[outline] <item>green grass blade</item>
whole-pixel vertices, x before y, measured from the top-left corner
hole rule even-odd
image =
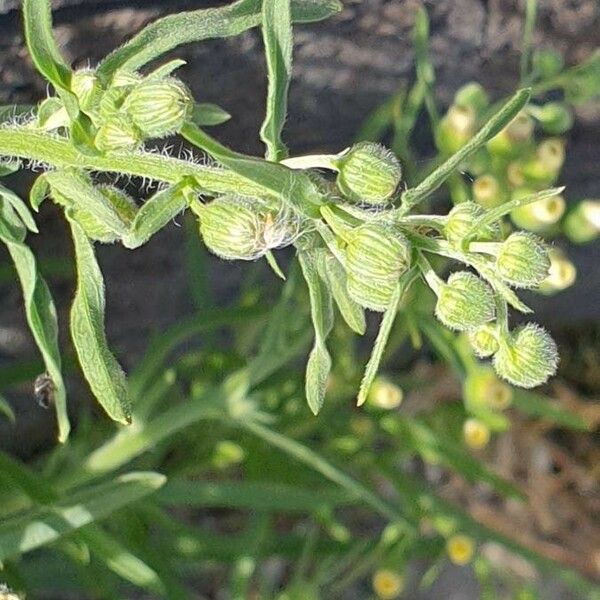
[[[299,253],[299,260],[304,278],[308,286],[311,309],[311,314],[314,331],[314,346],[310,353],[306,369],[306,378],[305,387],[307,402],[312,412],[316,415],[321,409],[324,401],[328,377],[332,366],[332,360],[326,346],[326,341],[333,325],[332,299],[329,291],[320,277],[317,267],[317,258],[314,252],[307,251]]]
[[[560,407],[555,400],[546,396],[533,392],[517,388],[513,388],[513,405],[521,412],[529,416],[541,419],[555,424],[559,426],[582,431],[589,430],[589,427],[582,417],[574,412]]]
[[[130,473],[116,478],[109,482],[83,489],[56,503],[30,511],[20,516],[4,520],[0,525],[0,561],[25,553],[53,542],[63,536],[86,525],[104,518],[113,512],[152,493],[165,483],[166,477],[157,473]]]
[[[203,9],[171,15],[158,20],[146,27],[129,41],[102,61],[98,70],[99,76],[108,78],[119,69],[136,70],[167,52],[181,45],[210,39],[232,37],[261,24],[261,0],[241,0],[227,6],[217,8]],[[297,22],[305,23],[323,20],[340,11],[342,6],[337,0],[293,0],[292,5],[292,19]]]
[[[0,470],[5,478],[8,478],[13,484],[19,488],[33,501],[40,504],[48,504],[57,500],[57,496],[49,484],[40,476],[25,465],[3,452],[0,452]]]
[[[12,407],[5,397],[0,394],[0,414],[4,415],[11,423],[15,423],[16,419],[16,416]]]
[[[75,249],[76,264],[78,276],[77,288],[71,311],[71,334],[81,367],[94,395],[110,417],[116,421],[126,424],[131,422],[131,412],[125,375],[118,362],[109,350],[104,330],[104,312],[105,306],[103,277],[96,260],[93,247],[78,224],[70,220]]]
[[[35,257],[24,241],[26,231],[13,208],[4,200],[0,198],[0,240],[6,244],[16,269],[22,287],[27,321],[31,332],[44,361],[47,373],[52,380],[54,387],[54,403],[59,429],[58,437],[61,442],[65,441],[69,435],[70,427],[66,404],[66,392],[61,369],[61,360],[58,342],[58,329],[56,309],[48,287],[38,270]]]
[[[287,114],[287,97],[291,78],[292,66],[293,37],[291,17],[291,5],[290,0],[263,0],[262,7],[262,29],[268,77],[268,83],[266,115],[260,131],[261,138],[267,147],[266,158],[277,163],[288,156],[287,150],[281,139],[282,132]]]

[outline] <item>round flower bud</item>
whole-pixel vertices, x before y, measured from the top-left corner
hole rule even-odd
[[[564,221],[563,230],[570,240],[576,243],[585,243],[595,240],[600,234],[600,201],[596,200],[585,200],[578,203],[573,210],[568,213]]]
[[[216,443],[212,460],[212,465],[218,469],[223,470],[243,462],[245,458],[246,454],[243,448],[235,442],[228,440],[222,440]]]
[[[536,324],[528,324],[512,332],[508,339],[503,339],[497,352],[494,356],[493,365],[498,375],[514,385],[526,388],[533,388],[546,382],[551,376],[555,374],[558,362],[558,354],[555,342],[547,332]]]
[[[523,173],[526,180],[539,185],[546,185],[555,181],[564,162],[565,154],[565,146],[564,141],[559,138],[548,138],[540,143],[533,158],[527,161],[523,165]]]
[[[446,547],[449,558],[454,564],[463,566],[469,563],[473,558],[475,551],[475,544],[471,537],[457,534],[450,537],[447,541]]]
[[[486,213],[486,209],[474,202],[463,202],[458,204],[451,210],[447,216],[444,228],[444,233],[448,241],[453,244],[460,246],[470,231]],[[497,222],[486,226],[476,231],[472,238],[482,241],[490,241],[498,238],[500,232]]]
[[[519,161],[513,161],[508,164],[506,171],[506,177],[508,182],[512,188],[518,188],[522,187],[525,183],[525,176],[523,172],[523,164]]]
[[[496,411],[503,411],[511,405],[513,398],[513,391],[509,385],[499,379],[497,375],[492,368],[486,365],[482,365],[470,372],[465,380],[463,387],[463,395],[466,405],[475,412],[479,412],[482,409],[490,409]]]
[[[501,245],[496,260],[497,271],[504,281],[516,287],[527,288],[535,288],[547,277],[550,265],[547,249],[542,240],[534,235],[526,232],[514,232]]]
[[[468,338],[469,342],[475,354],[481,358],[486,358],[491,356],[498,350],[499,346],[497,338],[497,334],[496,327],[491,324],[486,324],[468,332]]]
[[[511,220],[519,227],[530,231],[539,232],[545,231],[560,220],[564,213],[566,208],[566,203],[563,195],[555,195],[514,209],[510,214]],[[513,198],[524,197],[534,192],[530,190],[522,189],[517,191],[513,194]]]
[[[385,311],[388,307],[399,278],[410,267],[411,257],[411,244],[397,228],[379,224],[365,224],[352,231],[349,237],[346,253],[347,288],[351,297],[360,305],[375,311]]]
[[[484,88],[478,82],[470,82],[461,87],[456,93],[454,99],[454,104],[463,107],[470,107],[477,113],[479,113],[489,105],[489,98]]]
[[[398,407],[401,403],[403,399],[403,390],[398,386],[383,377],[377,377],[371,387],[368,396],[368,401],[371,405],[381,409],[390,410]]]
[[[122,115],[116,114],[103,122],[99,128],[95,138],[95,144],[98,149],[103,152],[122,152],[135,150],[141,145],[142,141],[140,133],[130,120]]]
[[[573,125],[573,114],[566,104],[559,102],[548,102],[537,109],[535,116],[546,133],[553,135],[557,135],[562,134],[569,130]]]
[[[478,327],[494,319],[495,315],[495,302],[494,295],[488,284],[472,273],[465,271],[452,273],[446,283],[442,283],[438,291],[438,297],[435,309],[435,315],[442,323],[451,329],[465,331]]]
[[[71,77],[70,87],[72,92],[77,96],[81,108],[85,113],[94,108],[99,102],[103,92],[96,75],[92,69],[81,69],[73,73]]]
[[[264,238],[265,228],[269,221],[273,221],[273,213],[269,211],[265,205],[257,199],[231,196],[222,196],[203,206],[200,216],[200,232],[208,249],[219,257],[229,260],[253,260],[265,254],[269,248],[265,243]]]
[[[377,598],[381,600],[393,600],[401,594],[404,588],[404,577],[400,573],[387,569],[378,569],[373,576],[372,586]]]
[[[540,79],[545,80],[549,79],[560,73],[564,66],[564,60],[562,54],[558,51],[547,48],[538,50],[533,53],[532,62],[533,71],[539,75]]]
[[[368,142],[363,142],[353,146],[337,160],[336,165],[338,169],[337,183],[338,187],[344,196],[351,200],[371,205],[380,205],[389,202],[395,194],[401,179],[401,168],[398,160],[393,153],[380,144]]]
[[[463,425],[463,438],[467,446],[475,450],[483,449],[489,442],[491,436],[488,426],[480,420],[473,418],[468,418]]]
[[[553,248],[548,251],[550,262],[550,266],[548,276],[539,286],[538,291],[545,294],[553,294],[568,288],[575,283],[577,272],[575,265],[558,249]]]
[[[164,137],[178,132],[190,116],[193,109],[193,99],[190,92],[184,84],[175,78],[167,78],[160,80],[144,80],[133,88],[123,103],[123,108],[145,137],[152,138]]]
[[[500,183],[497,178],[489,174],[485,174],[476,178],[472,185],[473,199],[480,205],[486,209],[494,208],[501,205],[509,198],[506,190]]]
[[[450,107],[447,113],[441,120],[436,141],[437,145],[441,152],[448,155],[454,154],[467,143],[474,133],[476,121],[476,112],[472,106],[456,105]]]

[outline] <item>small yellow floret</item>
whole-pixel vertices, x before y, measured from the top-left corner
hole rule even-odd
[[[447,550],[450,560],[455,564],[462,566],[468,564],[472,559],[475,552],[475,543],[470,537],[459,534],[450,537],[447,542]]]
[[[398,597],[402,592],[404,588],[404,577],[399,573],[386,569],[380,569],[374,574],[372,582],[373,589],[377,596],[382,600],[392,600]]]

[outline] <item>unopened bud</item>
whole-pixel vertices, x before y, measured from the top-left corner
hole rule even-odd
[[[440,150],[444,153],[450,155],[455,153],[467,143],[474,133],[476,122],[476,113],[472,106],[463,106],[454,104],[450,107],[447,114],[441,119],[437,139],[437,144]]]
[[[541,49],[534,52],[532,58],[532,67],[534,72],[543,80],[549,79],[560,73],[564,65],[563,55],[558,51],[549,48],[547,49]]]
[[[403,390],[398,386],[383,377],[377,377],[371,387],[368,396],[368,402],[372,405],[378,408],[389,410],[396,408],[400,405],[403,399]]]
[[[566,207],[566,203],[564,198],[561,194],[545,198],[514,209],[510,214],[511,220],[520,228],[536,232],[542,232],[558,222],[564,214]],[[525,189],[515,191],[513,198],[520,198],[534,193],[533,190]]]
[[[353,201],[373,205],[380,205],[389,202],[393,197],[399,185],[401,178],[401,165],[393,153],[382,145],[370,142],[362,142],[353,146],[337,159],[336,165],[338,169],[337,185],[344,196]]]
[[[103,92],[96,75],[92,69],[82,69],[72,73],[70,85],[71,90],[77,97],[81,108],[84,112],[88,112],[96,107],[99,102]]]
[[[499,274],[508,284],[522,288],[536,288],[547,277],[550,263],[546,246],[541,239],[532,234],[524,232],[514,232],[501,244],[496,260],[496,266]]]
[[[487,143],[487,147],[491,154],[505,157],[517,155],[524,151],[527,147],[532,138],[534,127],[533,121],[526,113],[521,112],[501,131]]]
[[[466,378],[463,387],[463,395],[466,403],[473,411],[477,412],[481,409],[490,409],[496,411],[502,411],[509,407],[513,399],[513,391],[509,385],[499,379],[497,375],[492,368],[486,365],[482,365],[471,371]]]
[[[459,88],[455,95],[454,104],[463,107],[471,108],[477,113],[479,113],[489,105],[489,98],[484,88],[478,82],[470,82]]]
[[[570,129],[573,125],[573,114],[566,104],[559,102],[550,102],[538,107],[534,114],[535,117],[539,122],[545,132],[551,135],[559,135],[564,133]]]
[[[123,104],[123,108],[145,137],[152,138],[164,137],[178,132],[190,116],[193,109],[193,98],[185,85],[174,77],[160,80],[146,80],[133,87]]]
[[[403,234],[394,227],[378,224],[365,224],[351,232],[346,250],[347,289],[350,295],[357,303],[366,308],[377,311],[385,311],[388,307],[400,276],[410,267],[412,249],[410,243]]]
[[[142,138],[140,133],[131,121],[123,115],[116,114],[103,122],[96,135],[95,144],[98,149],[103,152],[124,152],[137,149],[142,144]]]
[[[471,562],[475,552],[475,543],[472,538],[464,535],[457,534],[450,537],[447,541],[446,547],[449,558],[454,564],[463,566]]]
[[[486,358],[491,356],[499,349],[498,338],[497,340],[498,334],[496,328],[493,324],[486,324],[473,330],[468,333],[468,339],[473,350],[476,355],[481,358]]]
[[[574,284],[577,276],[577,271],[575,265],[567,258],[563,252],[556,248],[549,249],[550,266],[548,276],[539,286],[538,291],[545,294],[553,294],[566,289]]]
[[[558,354],[556,344],[549,334],[542,328],[535,324],[530,323],[516,330],[507,338],[502,340],[498,351],[494,356],[493,364],[498,375],[514,385],[526,388],[533,388],[546,382],[551,376],[555,374],[558,362]]]
[[[573,210],[568,213],[564,221],[563,230],[570,240],[576,243],[586,243],[595,240],[600,234],[600,201],[596,200],[585,200],[578,203]]]
[[[564,162],[565,156],[565,145],[563,140],[559,138],[548,138],[539,144],[534,157],[523,164],[523,173],[526,179],[534,183],[547,185],[555,181]]]
[[[480,420],[473,418],[468,418],[463,425],[463,437],[466,444],[471,448],[477,450],[484,448],[489,442],[491,436],[488,426]]]
[[[451,210],[447,216],[444,228],[444,233],[448,241],[453,244],[460,246],[467,236],[482,218],[486,214],[486,210],[481,206],[474,202],[463,202],[458,204]],[[489,241],[498,239],[500,231],[497,223],[493,223],[479,229],[473,234],[471,239],[475,239],[481,241]]]
[[[460,331],[466,331],[480,326],[494,319],[495,315],[495,302],[494,295],[488,284],[472,273],[465,271],[451,274],[447,282],[442,284],[437,292],[438,296],[435,311],[436,316],[443,324],[452,329]]]
[[[485,174],[475,179],[472,185],[473,197],[477,203],[486,209],[494,208],[501,205],[509,198],[506,189],[500,183],[497,178],[492,175]]]

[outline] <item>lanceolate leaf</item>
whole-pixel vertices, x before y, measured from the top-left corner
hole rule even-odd
[[[314,345],[308,360],[306,372],[306,396],[310,408],[315,415],[319,412],[323,404],[325,396],[327,381],[332,365],[331,358],[326,346],[326,341],[333,325],[332,299],[329,291],[321,279],[318,273],[315,251],[307,251],[299,254],[299,259],[303,274],[308,286],[311,308],[311,313],[315,336]]]
[[[200,127],[213,126],[219,125],[226,122],[231,119],[231,115],[216,104],[208,103],[199,103],[194,106],[192,118],[193,122]]]
[[[111,418],[127,425],[131,420],[131,413],[125,374],[108,347],[104,329],[104,312],[105,306],[103,278],[95,257],[93,246],[77,223],[70,219],[70,223],[74,242],[78,281],[77,288],[71,311],[71,333],[75,348],[84,374],[96,398]]]
[[[291,77],[293,41],[290,0],[263,0],[262,11],[262,28],[268,76],[268,84],[266,116],[261,129],[261,138],[267,146],[266,159],[277,162],[287,156],[287,151],[281,139],[281,135],[286,117],[287,111],[287,96]]]
[[[56,310],[48,286],[39,273],[34,255],[24,242],[26,230],[14,209],[4,198],[0,197],[0,240],[6,244],[18,274],[23,291],[26,316],[31,332],[44,360],[47,373],[52,380],[54,388],[53,398],[59,427],[59,441],[67,440],[70,429],[66,406],[66,392],[61,370],[61,361],[58,343],[58,330]]]
[[[180,45],[209,39],[231,37],[257,26],[261,23],[261,0],[240,0],[224,7],[196,10],[168,16],[153,23],[145,28],[128,42],[108,56],[99,66],[98,74],[108,79],[117,69],[135,70]],[[292,19],[297,22],[310,22],[322,20],[340,11],[342,6],[337,0],[294,0],[292,4]]]

